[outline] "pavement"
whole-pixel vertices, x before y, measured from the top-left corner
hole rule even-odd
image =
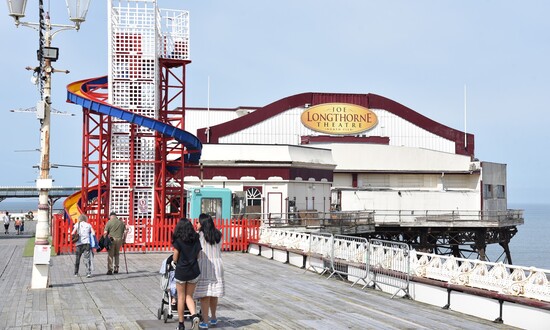
[[[226,296],[220,299],[218,311],[219,324],[215,329],[366,329],[509,329],[504,326],[458,313],[404,299],[392,299],[386,294],[373,290],[350,287],[349,283],[323,277],[299,268],[249,254],[237,252],[224,253]],[[106,275],[107,255],[103,251],[94,256],[94,270],[92,278],[86,278],[81,264],[81,276],[74,277],[74,255],[52,256],[50,268],[50,287],[46,289],[30,289],[33,258],[21,256],[25,242],[34,235],[32,223],[26,223],[28,233],[19,236],[12,234],[0,234],[0,329],[175,329],[177,316],[165,323],[156,316],[163,294],[160,288],[160,276],[158,272],[169,252],[126,253],[126,258],[121,254],[121,273],[114,275]],[[186,329],[191,328],[191,322],[186,320]]]
[[[15,235],[12,223],[8,236],[2,231],[0,237],[0,329],[174,329],[176,325],[174,319],[165,324],[157,319],[157,311],[162,299],[159,270],[162,262],[170,253],[125,254],[121,253],[121,273],[107,276],[107,256],[105,252],[95,254],[93,276],[86,279],[84,265],[80,265],[80,276],[74,277],[74,255],[52,256],[50,268],[50,289],[31,289],[31,282],[33,261],[33,257],[23,257],[23,249],[28,239],[34,237],[35,222],[25,222],[26,232],[21,235]],[[188,320],[187,328],[191,327]]]

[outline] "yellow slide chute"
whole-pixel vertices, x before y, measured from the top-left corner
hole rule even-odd
[[[77,223],[78,222],[78,218],[82,213],[79,206],[79,202],[81,197],[81,193],[80,191],[66,198],[64,202],[64,207],[65,211],[73,223]]]

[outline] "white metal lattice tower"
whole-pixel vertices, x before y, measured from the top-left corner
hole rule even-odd
[[[158,9],[156,0],[109,0],[109,48],[108,52],[109,64],[109,95],[108,102],[117,107],[151,118],[159,119],[159,58],[189,59],[189,16],[187,11]],[[155,161],[158,156],[155,133],[151,130],[113,118],[111,128],[111,148],[109,194],[109,210],[118,213],[122,218],[131,217],[138,219],[154,219]]]

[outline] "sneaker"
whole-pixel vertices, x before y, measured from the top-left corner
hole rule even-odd
[[[107,270],[109,271],[105,274],[107,275],[111,275],[114,273],[110,270]]]
[[[185,325],[183,323],[179,323],[177,327],[176,326],[176,330],[185,330]]]
[[[91,274],[87,274],[86,276],[87,278],[91,278]]]
[[[216,319],[211,319],[210,321],[210,325],[212,326],[216,326],[218,322],[218,320]]]
[[[200,330],[201,329],[208,329],[208,324],[204,322],[200,322],[198,326]]]
[[[198,314],[195,314],[191,317],[192,321],[192,329],[198,329],[199,321],[200,323],[200,318]]]
[[[74,276],[77,277],[78,277],[78,273],[74,273]]]

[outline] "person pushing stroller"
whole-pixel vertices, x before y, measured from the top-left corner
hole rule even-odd
[[[163,294],[161,302],[161,306],[158,310],[157,316],[159,320],[164,316],[164,321],[166,322],[168,318],[173,318],[174,313],[177,313],[177,294],[175,276],[175,264],[173,261],[173,255],[171,255],[164,260],[161,266],[159,273],[162,275],[160,281],[160,287],[163,292]],[[163,308],[165,305],[169,305],[168,309]]]

